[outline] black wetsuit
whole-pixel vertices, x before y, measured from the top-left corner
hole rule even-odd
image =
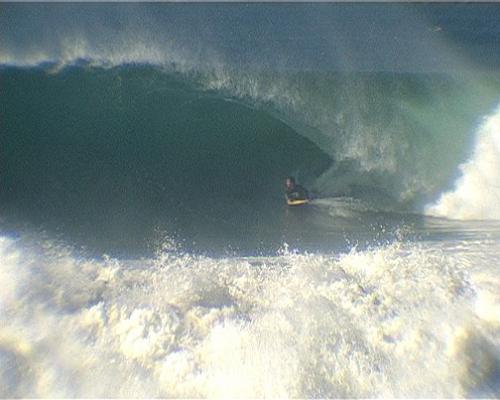
[[[286,194],[287,201],[288,200],[300,200],[309,199],[309,195],[307,190],[303,187],[299,185],[295,184],[293,188],[289,189],[287,189]]]

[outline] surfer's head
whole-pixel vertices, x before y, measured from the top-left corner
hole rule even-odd
[[[287,189],[293,189],[295,186],[295,179],[292,177],[287,177],[285,183]]]

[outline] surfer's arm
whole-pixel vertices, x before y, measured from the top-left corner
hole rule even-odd
[[[297,186],[297,190],[293,193],[295,193],[295,198],[305,199],[309,199],[309,192],[305,188],[301,186]]]

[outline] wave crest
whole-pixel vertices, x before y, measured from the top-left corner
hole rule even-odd
[[[437,202],[426,207],[425,211],[428,215],[466,220],[475,220],[500,219],[500,107],[493,114],[486,118],[476,133],[476,142],[470,159],[459,167],[461,175],[455,183],[455,188],[441,195]]]

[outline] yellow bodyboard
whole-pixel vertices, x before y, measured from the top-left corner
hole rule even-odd
[[[287,199],[287,204],[290,206],[295,206],[304,205],[308,203],[310,201],[307,199],[301,199],[291,200]]]

